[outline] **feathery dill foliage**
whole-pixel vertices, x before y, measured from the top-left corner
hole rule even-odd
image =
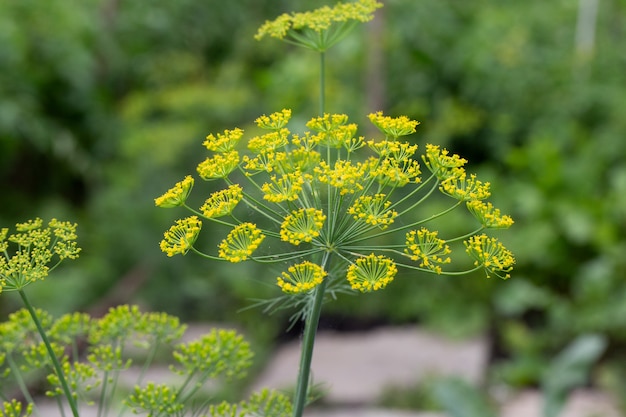
[[[404,116],[395,118],[385,116],[380,112],[368,116],[380,132],[380,138],[369,140],[357,135],[357,125],[349,123],[346,114],[327,114],[311,119],[306,125],[310,130],[300,134],[292,133],[288,128],[291,110],[285,110],[260,117],[255,121],[262,133],[245,139],[245,133],[238,128],[221,135],[208,135],[204,146],[213,150],[206,161],[223,161],[227,168],[216,167],[216,171],[230,172],[220,178],[226,187],[211,194],[199,210],[187,206],[185,202],[193,183],[192,176],[188,176],[154,201],[158,207],[171,207],[173,202],[190,210],[193,216],[180,220],[166,232],[160,248],[169,255],[184,254],[191,250],[212,259],[239,262],[249,259],[260,262],[282,262],[296,259],[285,273],[276,278],[277,285],[288,295],[311,292],[324,278],[343,283],[355,290],[366,292],[382,289],[393,280],[399,266],[439,274],[467,272],[483,268],[487,274],[508,278],[514,262],[512,255],[493,238],[481,238],[483,229],[509,227],[514,221],[484,200],[490,196],[489,183],[478,180],[474,174],[467,174],[464,168],[466,160],[434,145],[427,145],[425,154],[417,158],[417,146],[401,139],[415,132],[418,123]],[[474,230],[465,236],[445,239],[425,227],[426,222],[464,205],[478,221]],[[193,246],[203,222],[215,221],[219,214],[219,222],[233,228],[216,249],[205,253]],[[451,197],[449,208],[419,221],[409,215],[437,189]],[[467,271],[446,271],[442,268],[451,262],[451,244],[465,238],[466,251],[474,262],[474,267]],[[328,253],[333,255],[344,271],[342,276],[329,274],[323,260]],[[405,245],[377,243],[376,237],[395,233],[400,235]],[[257,211],[263,220],[262,225],[239,220],[251,210]],[[271,244],[272,252],[263,251],[264,239],[286,242],[281,253],[275,250],[281,245]],[[235,132],[238,146],[223,146],[229,132]],[[420,161],[425,165],[429,175],[422,176]],[[229,159],[240,161],[231,167]]]

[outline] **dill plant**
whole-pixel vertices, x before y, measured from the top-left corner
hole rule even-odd
[[[262,134],[248,136],[239,127],[208,135],[203,144],[209,155],[196,168],[196,175],[203,181],[221,181],[224,188],[210,194],[199,209],[185,203],[195,184],[194,176],[189,175],[155,200],[156,207],[184,207],[191,214],[179,220],[164,234],[160,247],[168,256],[185,255],[190,251],[211,260],[235,263],[246,261],[290,264],[275,280],[278,296],[266,302],[269,307],[293,307],[296,311],[293,317],[305,321],[301,358],[293,407],[293,416],[300,417],[307,401],[312,352],[323,301],[339,292],[368,292],[381,290],[392,283],[399,268],[440,275],[459,275],[481,270],[489,277],[509,278],[515,261],[513,255],[495,238],[484,233],[487,229],[511,227],[513,220],[486,201],[490,196],[490,184],[465,171],[467,160],[436,145],[426,144],[422,156],[416,157],[418,146],[406,141],[406,137],[414,133],[419,123],[405,116],[390,117],[379,111],[367,116],[380,133],[377,138],[369,139],[359,135],[357,126],[344,114],[325,113],[325,67],[326,51],[346,36],[355,25],[372,20],[374,11],[383,5],[373,0],[360,0],[320,8],[309,12],[284,14],[260,27],[255,39],[274,38],[315,51],[319,56],[319,113],[306,123],[307,131],[302,133],[290,131],[291,108],[258,117],[255,121]],[[475,218],[475,225],[459,236],[445,237],[428,228],[430,222],[464,206]],[[198,248],[195,244],[201,229],[212,223],[228,226],[230,230],[215,249]],[[419,207],[421,213],[430,196],[438,191],[450,197],[448,207],[417,221],[410,215]],[[459,252],[466,252],[473,265],[465,270],[449,270],[448,265]],[[259,220],[245,218],[252,210]],[[389,243],[390,237],[404,243]]]

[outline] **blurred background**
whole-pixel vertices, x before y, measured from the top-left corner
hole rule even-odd
[[[626,3],[618,1],[387,0],[374,21],[361,27],[328,53],[328,111],[347,113],[353,122],[367,124],[365,115],[378,110],[422,121],[413,140],[441,145],[469,159],[469,169],[492,183],[494,204],[515,218],[515,226],[499,237],[518,259],[510,281],[486,280],[481,272],[467,277],[401,276],[383,293],[344,298],[328,305],[322,325],[346,330],[386,324],[416,323],[457,338],[489,333],[492,343],[492,379],[517,387],[535,386],[547,361],[576,336],[593,332],[607,336],[609,345],[590,382],[626,395],[626,205]],[[242,326],[260,345],[284,337],[289,311],[268,316],[255,309],[238,312],[254,299],[274,295],[278,289],[256,278],[276,276],[252,263],[237,265],[210,262],[194,256],[167,258],[157,247],[163,233],[184,211],[156,209],[153,201],[205,158],[201,144],[207,134],[235,127],[246,129],[257,116],[290,107],[303,121],[317,114],[317,55],[274,40],[255,41],[252,36],[263,22],[287,11],[303,11],[326,4],[320,1],[255,0],[219,1],[20,0],[0,2],[0,225],[7,227],[35,216],[78,221],[82,257],[63,266],[46,284],[28,288],[38,305],[56,314],[76,309],[97,313],[115,304],[133,302],[192,321],[227,321]],[[2,316],[16,308],[17,298],[0,297]],[[212,189],[205,183],[194,192],[198,205]],[[202,242],[211,245],[221,238],[206,231]]]

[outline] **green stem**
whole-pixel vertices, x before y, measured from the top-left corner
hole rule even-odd
[[[18,292],[31,316],[31,317],[35,324],[49,355],[62,387],[62,389],[70,407],[74,417],[79,417],[79,413],[77,407],[76,402],[71,392],[58,359],[52,348],[52,347],[40,321],[38,318],[34,309],[30,303],[25,293],[21,288]]]
[[[298,376],[294,402],[293,417],[302,417],[303,411],[307,401],[307,397],[315,338],[320,318],[323,301],[328,280],[328,276],[320,285],[316,287],[311,307],[305,319],[305,323]],[[330,254],[326,253],[321,265],[326,269],[330,259]]]
[[[35,403],[30,393],[21,373],[10,352],[6,354],[6,359],[10,369],[10,371],[13,375],[17,383],[21,393],[28,403],[33,404],[34,408],[35,415],[39,416],[38,410],[35,406]]]
[[[325,52],[321,51],[320,54],[320,117],[324,116],[325,108]]]

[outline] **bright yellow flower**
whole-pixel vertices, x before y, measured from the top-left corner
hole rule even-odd
[[[265,236],[257,226],[251,223],[242,223],[234,228],[228,235],[219,245],[219,257],[234,263],[244,261],[249,258],[265,238]]]
[[[319,181],[330,185],[340,190],[340,195],[350,194],[364,190],[364,184],[369,166],[368,164],[358,163],[354,164],[348,160],[337,160],[332,168],[330,167],[326,161],[321,161],[319,165],[314,169],[315,177]]]
[[[450,253],[450,249],[444,240],[437,237],[438,233],[437,231],[432,232],[422,227],[420,230],[412,230],[406,234],[406,246],[405,251],[411,258],[414,261],[420,260],[420,267],[429,269],[439,274],[442,272],[440,264],[450,263],[451,259],[445,256]]]
[[[389,210],[391,203],[385,194],[377,194],[373,196],[368,195],[360,196],[348,210],[348,214],[351,214],[356,221],[360,221],[384,229],[394,222],[394,218],[399,214],[394,210]]]
[[[277,285],[281,288],[283,292],[290,294],[295,294],[307,292],[311,290],[321,283],[327,274],[322,267],[309,261],[306,261],[292,266],[288,268],[288,272],[282,272],[280,277],[277,278]]]
[[[208,150],[221,153],[228,152],[232,151],[238,143],[242,137],[244,132],[242,129],[236,128],[232,130],[225,130],[223,134],[219,133],[218,132],[217,137],[212,134],[209,134],[203,144]]]
[[[397,268],[394,262],[389,258],[379,255],[371,254],[367,256],[359,258],[348,268],[347,275],[347,279],[353,289],[363,292],[370,292],[385,288],[394,278],[397,272]]]
[[[491,273],[503,279],[510,278],[510,273],[515,263],[515,260],[512,253],[508,250],[495,238],[491,238],[484,234],[477,236],[473,236],[464,242],[466,248],[466,252],[475,260],[474,265],[483,267],[489,279]]]
[[[481,200],[488,198],[491,194],[489,190],[490,185],[489,181],[484,183],[476,179],[476,174],[471,174],[468,179],[463,171],[461,175],[449,178],[441,183],[440,190],[445,194],[462,201]]]
[[[395,139],[399,137],[414,133],[419,122],[412,120],[405,116],[394,118],[387,116],[383,116],[383,112],[379,111],[368,115],[368,117],[373,124],[383,133],[388,137]]]
[[[279,130],[287,125],[291,117],[291,109],[283,109],[282,111],[273,113],[269,116],[263,115],[256,119],[255,122],[260,128],[272,130]]]
[[[264,194],[263,199],[276,203],[279,203],[285,201],[293,201],[298,199],[298,194],[302,191],[302,187],[305,181],[303,175],[299,172],[285,174],[280,177],[274,176],[270,178],[271,182],[263,184],[261,188]]]
[[[426,166],[441,182],[451,177],[457,176],[464,171],[461,169],[468,161],[455,154],[449,157],[449,152],[445,149],[441,150],[439,146],[428,144],[426,146],[426,153],[422,157]]]
[[[466,203],[468,210],[480,221],[483,226],[488,228],[505,229],[510,227],[514,222],[510,216],[501,214],[499,209],[493,207],[492,203],[484,203],[479,200],[471,200]]]
[[[289,129],[285,128],[281,128],[281,129],[264,134],[250,139],[248,143],[248,149],[256,154],[263,154],[273,152],[286,146],[289,142],[288,140],[290,133]]]
[[[178,220],[176,222],[169,230],[164,233],[164,238],[160,244],[160,249],[170,257],[179,254],[185,255],[192,247],[196,240],[202,226],[202,223],[197,216],[192,216]]]
[[[212,193],[200,209],[206,218],[216,218],[229,215],[237,205],[243,199],[243,189],[237,183],[225,189]]]
[[[183,180],[175,184],[176,185],[161,196],[155,199],[155,204],[157,207],[168,208],[176,207],[184,205],[194,185],[194,179],[190,176],[186,176]]]
[[[217,154],[207,159],[198,165],[197,171],[201,178],[205,180],[209,180],[222,178],[226,178],[239,164],[239,155],[237,151],[230,151],[222,154]]]
[[[301,208],[286,217],[281,226],[280,235],[282,240],[290,243],[294,245],[298,245],[303,242],[310,242],[319,235],[327,216],[322,211],[314,208]]]

